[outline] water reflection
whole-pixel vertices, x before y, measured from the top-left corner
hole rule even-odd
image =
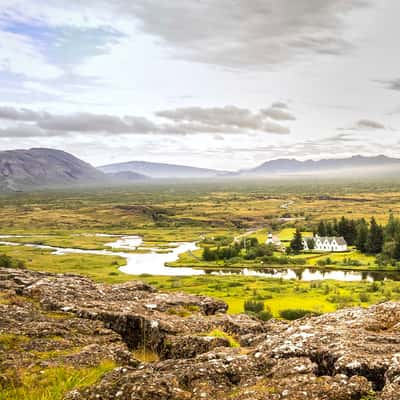
[[[114,242],[107,244],[114,251],[106,250],[86,250],[74,248],[63,248],[44,245],[15,243],[10,241],[0,241],[2,245],[26,246],[49,250],[55,255],[72,254],[90,254],[110,256],[120,256],[126,260],[126,265],[120,268],[123,273],[134,275],[149,274],[153,275],[176,276],[208,275],[223,276],[235,275],[307,281],[324,280],[333,280],[353,282],[361,281],[374,282],[388,279],[400,282],[400,271],[362,271],[340,270],[331,270],[324,268],[273,268],[251,269],[247,268],[213,269],[178,268],[169,267],[165,264],[178,260],[180,254],[194,251],[198,248],[195,242],[179,243],[171,243],[171,248],[166,252],[161,252],[155,248],[146,248],[147,252],[131,253],[137,249],[142,249],[142,238],[138,236],[97,234],[97,236],[103,236],[115,238]],[[25,236],[0,236],[0,239],[9,239]]]

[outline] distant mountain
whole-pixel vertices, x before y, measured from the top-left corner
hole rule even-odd
[[[51,187],[104,182],[106,177],[103,173],[87,163],[66,152],[52,149],[38,148],[27,150],[0,151],[0,191],[14,191],[32,189],[40,187]]]
[[[169,164],[137,161],[103,166],[98,169],[68,153],[59,150],[40,148],[35,148],[27,150],[0,151],[0,192],[9,191],[25,191],[45,188],[74,186],[78,185],[93,186],[103,186],[127,184],[154,179],[176,179],[211,178],[224,177],[232,179],[242,177],[306,176],[319,174],[323,177],[369,176],[382,177],[397,177],[400,173],[400,159],[392,158],[381,155],[374,157],[355,156],[348,158],[299,161],[295,159],[279,159],[265,162],[256,168],[231,172]]]
[[[143,180],[149,179],[149,177],[145,175],[129,171],[120,171],[122,172],[110,173],[105,173],[105,174],[109,179],[113,181],[118,182],[126,183],[134,181]]]
[[[374,157],[366,157],[358,155],[349,158],[333,159],[322,159],[318,161],[311,160],[301,161],[294,159],[278,159],[266,162],[255,168],[240,171],[240,175],[286,175],[307,174],[330,173],[342,173],[349,172],[358,174],[381,173],[393,170],[399,171],[400,165],[400,159],[392,158],[382,155]]]
[[[111,173],[132,172],[154,178],[164,179],[165,178],[207,178],[219,176],[225,174],[225,172],[211,169],[199,168],[179,165],[171,164],[137,161],[136,161],[107,165],[99,167],[100,170],[105,173]]]

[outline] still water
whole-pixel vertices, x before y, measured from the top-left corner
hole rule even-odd
[[[243,269],[237,268],[229,270],[206,270],[190,268],[174,268],[166,266],[166,264],[177,260],[180,254],[198,249],[195,242],[171,243],[171,248],[166,252],[156,248],[150,248],[141,247],[143,240],[138,236],[131,236],[98,234],[97,236],[110,237],[110,243],[105,246],[113,250],[86,250],[75,248],[63,248],[44,245],[30,244],[20,244],[12,241],[13,238],[22,236],[0,236],[0,245],[27,246],[51,251],[55,256],[66,254],[90,254],[123,257],[126,261],[126,265],[119,267],[121,271],[127,274],[134,275],[149,274],[153,275],[176,276],[207,275],[221,276],[234,275],[251,276],[283,279],[287,280],[292,279],[305,281],[324,280],[355,281],[378,281],[388,279],[400,281],[400,272],[332,270],[317,268],[305,268],[301,269],[283,268]],[[130,253],[126,251],[144,250],[147,252]]]

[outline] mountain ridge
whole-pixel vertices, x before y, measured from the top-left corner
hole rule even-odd
[[[328,158],[317,160],[308,159],[303,161],[292,158],[281,158],[267,161],[254,168],[241,170],[239,174],[280,174],[287,174],[324,172],[369,167],[385,167],[393,165],[400,166],[400,159],[389,157],[384,155],[370,156],[355,155],[350,157],[334,158]]]
[[[151,178],[157,178],[161,179],[166,178],[203,178],[219,176],[228,172],[213,169],[198,167],[194,167],[183,165],[167,163],[161,163],[145,161],[129,161],[126,162],[104,165],[97,168],[104,173],[111,173],[132,172],[147,176]]]
[[[142,161],[135,161],[104,165],[97,168],[67,152],[60,150],[44,148],[34,148],[26,150],[12,150],[0,151],[0,191],[22,191],[40,188],[65,187],[80,185],[101,186],[132,184],[138,181],[145,182],[154,179],[195,179],[199,178],[208,179],[229,178],[297,176],[305,175],[351,173],[358,176],[369,174],[380,176],[391,176],[400,172],[400,159],[381,155],[369,157],[370,156],[355,155],[351,157],[301,161],[294,158],[281,158],[267,161],[254,168],[240,170],[231,172],[213,169],[187,166],[183,165]]]

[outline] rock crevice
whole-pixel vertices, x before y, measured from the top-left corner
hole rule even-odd
[[[47,363],[65,362],[80,365],[92,365],[105,357],[114,360],[119,366],[91,387],[70,392],[65,398],[69,400],[113,399],[132,400],[190,400],[204,399],[263,400],[358,400],[365,399],[390,400],[399,399],[400,381],[400,304],[390,302],[366,308],[346,309],[316,317],[305,318],[291,323],[275,321],[262,322],[245,315],[226,315],[226,303],[203,296],[194,296],[181,293],[161,293],[140,282],[131,282],[121,285],[102,285],[76,275],[53,275],[20,270],[0,269],[0,290],[3,297],[11,299],[0,303],[0,334],[11,333],[15,336],[15,344],[25,349],[56,350],[55,358]],[[132,350],[146,348],[158,354],[158,360],[138,362],[132,355]],[[33,360],[18,359],[18,352],[8,349],[0,349],[7,365],[22,365]],[[60,335],[64,340],[56,343],[48,338]],[[75,351],[67,355],[60,351],[64,347]],[[61,314],[60,318],[50,317],[55,313]]]

